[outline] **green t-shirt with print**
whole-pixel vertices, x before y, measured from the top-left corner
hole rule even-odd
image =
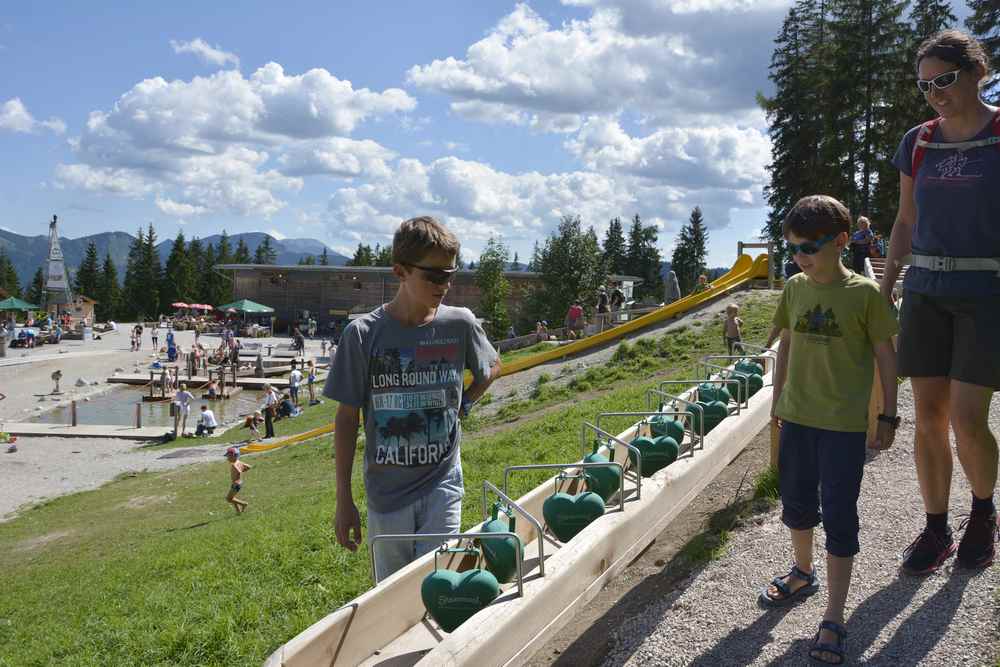
[[[800,273],[787,281],[773,323],[791,332],[786,379],[774,413],[783,420],[816,428],[844,432],[865,432],[868,425],[868,408],[874,375],[874,346],[898,333],[898,325],[875,281],[852,273],[841,280],[828,284],[821,284]]]

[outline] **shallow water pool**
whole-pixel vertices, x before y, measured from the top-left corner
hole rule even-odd
[[[92,397],[89,401],[77,400],[77,423],[83,425],[135,425],[135,404],[141,404],[142,426],[157,426],[172,427],[173,419],[170,415],[170,402],[142,403],[141,398],[144,392],[140,389],[120,387]],[[200,399],[200,391],[193,391],[196,397],[188,421],[188,428],[193,430],[201,404],[206,404],[213,411],[220,425],[233,421],[257,409],[262,402],[261,395],[255,391],[243,390],[230,399],[210,401]],[[71,423],[71,407],[67,405],[33,416],[29,421],[39,423]]]

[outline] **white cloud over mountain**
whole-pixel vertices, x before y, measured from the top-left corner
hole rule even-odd
[[[45,129],[60,135],[66,132],[66,123],[60,119],[53,117],[45,121],[37,121],[27,109],[20,98],[14,97],[0,105],[0,130],[7,130],[19,133],[35,133]]]

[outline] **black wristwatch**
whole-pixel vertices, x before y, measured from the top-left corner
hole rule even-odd
[[[879,414],[877,418],[879,422],[884,422],[890,425],[894,429],[898,429],[902,419],[898,416],[890,416],[883,414]]]

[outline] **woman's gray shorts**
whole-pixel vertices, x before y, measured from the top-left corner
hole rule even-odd
[[[978,299],[932,296],[905,290],[900,317],[901,323],[898,352],[898,373],[904,377],[946,377],[963,382],[1000,390],[1000,298],[992,297]]]

